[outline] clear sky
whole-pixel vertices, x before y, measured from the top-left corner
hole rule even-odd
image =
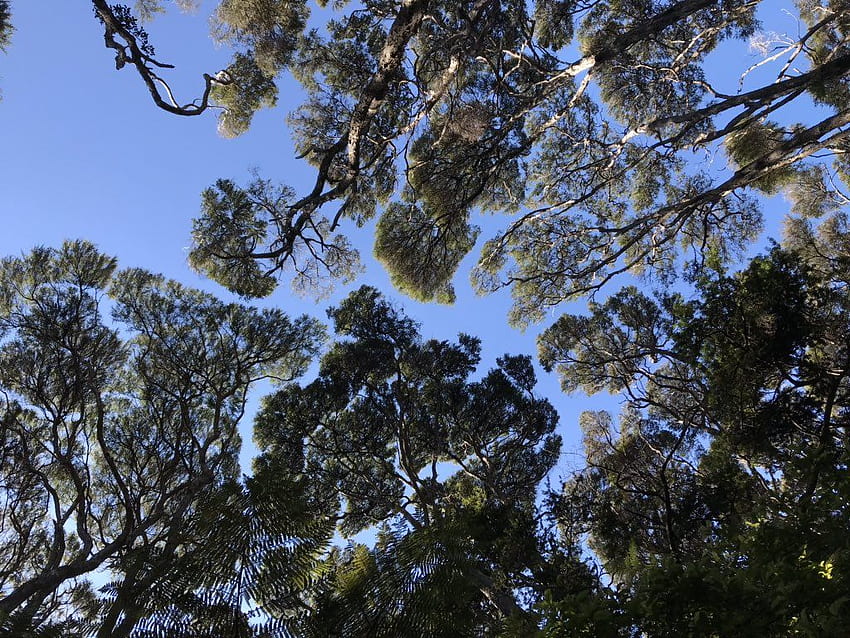
[[[302,194],[311,187],[312,169],[295,159],[284,118],[299,102],[298,88],[285,82],[278,109],[259,112],[249,133],[233,141],[217,136],[214,113],[183,119],[156,109],[134,70],[115,71],[112,52],[103,46],[103,33],[88,3],[63,0],[13,0],[13,20],[16,30],[7,55],[0,55],[0,142],[3,148],[0,163],[0,255],[19,254],[37,245],[58,246],[64,239],[83,238],[95,242],[103,252],[117,256],[122,267],[139,266],[228,298],[225,290],[189,270],[186,261],[192,219],[198,212],[201,191],[223,176],[245,185],[252,167],[268,178],[286,183]],[[371,226],[359,231],[347,227],[363,256],[367,271],[359,282],[375,285],[423,324],[423,336],[448,339],[463,331],[483,338],[483,368],[494,366],[496,357],[505,352],[534,354],[536,334],[566,309],[562,307],[542,326],[521,333],[507,326],[508,293],[476,298],[465,279],[473,258],[466,261],[456,282],[458,302],[452,307],[418,303],[395,294],[383,269],[371,259]],[[229,52],[217,49],[209,38],[206,17],[173,12],[147,25],[158,59],[178,65],[172,75],[178,99],[187,102],[201,93],[203,71],[213,73],[227,64]],[[611,397],[567,397],[561,393],[556,378],[541,371],[537,394],[548,397],[559,409],[564,446],[563,469],[579,465],[578,414],[585,409],[617,408]],[[324,310],[352,289],[341,288],[328,300],[298,299],[284,284],[264,303],[280,307],[292,315],[307,313],[325,320]],[[580,312],[584,304],[574,304],[567,309]],[[243,460],[252,452],[248,445]]]

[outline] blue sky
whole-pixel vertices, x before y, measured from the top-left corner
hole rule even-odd
[[[301,194],[311,187],[312,170],[295,159],[284,118],[300,102],[297,86],[285,79],[278,108],[259,113],[250,132],[234,141],[217,136],[214,114],[184,119],[156,110],[139,78],[129,69],[115,71],[112,53],[104,47],[101,29],[87,2],[19,0],[13,2],[13,20],[16,30],[8,54],[0,56],[0,137],[3,147],[0,181],[1,255],[20,254],[37,245],[58,246],[64,239],[83,238],[95,242],[104,252],[117,256],[122,267],[139,266],[228,298],[224,289],[190,271],[186,262],[192,219],[198,211],[201,191],[223,176],[246,184],[252,167],[268,178],[287,183]],[[381,289],[423,325],[423,336],[449,339],[463,331],[483,338],[483,368],[491,367],[500,353],[535,353],[535,335],[566,309],[562,306],[542,325],[522,333],[508,327],[506,317],[509,301],[507,293],[476,298],[465,279],[474,256],[466,261],[456,282],[458,301],[453,307],[421,304],[395,294],[383,269],[371,259],[371,226],[357,230],[347,227],[364,258],[366,273],[355,285],[366,282]],[[189,101],[201,92],[201,74],[224,68],[230,55],[210,41],[205,16],[171,12],[148,26],[158,59],[178,65],[170,75],[179,100]],[[578,414],[585,409],[617,408],[611,397],[567,397],[560,391],[557,379],[540,371],[538,394],[548,397],[559,410],[565,443],[562,469],[579,465]],[[307,313],[325,319],[324,310],[352,289],[342,287],[330,299],[319,301],[295,297],[284,284],[263,303],[280,307],[292,315]],[[574,304],[567,309],[580,312],[584,304]],[[243,460],[252,454],[247,445]]]

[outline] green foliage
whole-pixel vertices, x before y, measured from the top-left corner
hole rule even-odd
[[[244,481],[243,486],[232,481],[207,494],[192,517],[187,520],[183,532],[192,550],[165,561],[157,554],[137,555],[123,559],[132,562],[135,583],[129,587],[126,581],[111,583],[105,590],[131,607],[138,618],[134,636],[196,636],[207,635],[254,636],[287,635],[289,630],[306,612],[304,598],[320,577],[322,556],[332,533],[332,522],[315,517],[306,507],[303,485],[282,479],[270,469]]]
[[[279,73],[287,67],[305,91],[304,102],[288,117],[298,155],[316,167],[310,190],[289,203],[291,217],[329,234],[382,214],[374,250],[399,288],[418,299],[453,300],[451,277],[478,239],[474,214],[493,211],[513,216],[508,225],[486,240],[473,273],[473,287],[481,293],[509,288],[516,302],[509,319],[520,327],[544,319],[548,308],[598,290],[625,271],[666,285],[680,276],[697,277],[741,257],[761,231],[761,205],[752,192],[789,195],[800,214],[831,216],[849,200],[840,190],[847,177],[846,128],[850,120],[843,106],[850,100],[850,38],[841,1],[795,3],[800,32],[793,37],[764,32],[756,17],[770,5],[762,1],[684,2],[539,0],[468,3],[318,2],[323,20],[309,26],[306,0],[222,0],[213,18],[213,35],[236,51],[230,68],[204,77],[209,93],[198,103],[181,107],[160,95],[155,103],[169,111],[191,116],[208,107],[207,96],[224,109],[219,128],[228,137],[244,133],[257,109],[275,104]],[[261,281],[257,291],[268,291],[283,272],[282,263],[290,259],[291,228],[271,225],[250,251],[220,252],[212,269],[216,279],[237,290],[248,279]],[[319,267],[310,277],[350,276],[341,235],[313,245]],[[132,62],[154,94],[160,85],[144,57],[133,57],[107,32],[107,45],[118,50],[119,63]],[[743,62],[718,78],[706,69],[722,46],[729,59]],[[137,46],[145,46],[143,33],[118,16]],[[720,148],[730,162],[720,171],[710,162]],[[236,224],[220,237],[232,232],[234,245],[243,246],[243,229]],[[157,0],[143,0],[139,5],[147,15],[161,7]],[[747,46],[758,58],[745,67]]]
[[[136,0],[134,4],[135,12],[143,22],[150,22],[156,15],[164,12],[164,8],[160,0]]]
[[[3,486],[2,519],[16,522],[0,529],[0,580],[2,621],[18,633],[113,636],[130,635],[147,614],[163,613],[163,595],[180,608],[180,626],[202,625],[214,610],[241,609],[239,600],[222,595],[225,575],[207,567],[210,551],[265,551],[259,535],[243,541],[241,550],[227,533],[244,526],[245,516],[264,523],[262,509],[276,503],[282,517],[299,510],[292,486],[274,488],[294,501],[265,500],[249,512],[235,500],[227,501],[239,510],[214,506],[216,540],[206,544],[199,525],[210,516],[209,503],[220,490],[238,495],[239,421],[244,413],[247,389],[253,382],[270,376],[287,382],[302,373],[317,350],[323,332],[318,323],[305,317],[292,321],[279,311],[259,311],[220,300],[137,268],[116,272],[116,261],[80,240],[55,249],[37,248],[27,256],[0,261],[0,481]],[[321,548],[328,536],[316,523],[301,529],[272,518],[265,534],[282,536],[295,572],[308,566],[290,542],[297,529],[305,547]],[[87,578],[97,569],[113,575],[117,580],[104,590],[93,592]],[[178,635],[153,618],[154,635]],[[260,582],[250,592],[257,599]],[[169,571],[179,563],[186,571]],[[244,518],[227,525],[237,513]]]
[[[254,58],[250,54],[237,53],[230,66],[219,74],[220,81],[214,85],[210,94],[213,100],[224,108],[219,118],[218,132],[223,136],[230,138],[235,137],[247,131],[255,112],[264,107],[273,107],[277,101],[278,90],[273,80],[257,64]]]
[[[248,297],[263,297],[269,295],[274,287],[274,279],[262,273],[255,260],[247,259],[240,261],[238,269],[230,262],[226,268],[221,265],[221,258],[250,251],[267,236],[269,222],[263,215],[268,212],[259,199],[252,199],[250,191],[245,191],[228,180],[218,180],[215,186],[204,191],[202,195],[202,217],[194,221],[193,229],[193,249],[189,257],[189,263],[195,269],[206,274],[238,294]],[[291,195],[291,191],[282,190],[277,198],[271,200],[271,205],[279,205],[279,200]],[[258,195],[266,190],[262,184],[257,184]]]
[[[238,636],[626,636],[839,634],[848,621],[847,442],[844,434],[850,388],[846,333],[850,268],[844,244],[848,235],[838,216],[832,225],[796,227],[793,252],[776,247],[737,274],[718,272],[695,281],[695,295],[646,295],[631,287],[590,308],[590,317],[565,316],[540,336],[541,361],[560,375],[566,390],[623,392],[628,399],[617,423],[604,411],[581,416],[587,467],[555,490],[538,491],[561,453],[554,409],[533,394],[536,377],[529,357],[504,356],[491,371],[471,379],[480,362],[479,340],[462,334],[453,342],[421,339],[418,325],[371,288],[363,286],[328,312],[337,335],[312,383],[285,386],[265,399],[255,424],[259,455],[253,479],[238,480],[235,463],[245,386],[262,374],[291,379],[308,365],[321,333],[315,322],[241,308],[138,269],[115,272],[116,262],[82,241],[2,262],[0,380],[7,397],[0,424],[7,512],[40,532],[26,536],[8,529],[0,539],[15,566],[4,578],[3,629],[25,635]],[[107,569],[115,580],[94,592],[84,577],[94,568]],[[98,305],[107,292],[117,331],[101,322]],[[45,516],[52,503],[71,521],[59,531]],[[378,532],[373,548],[353,541],[365,529]],[[334,531],[351,544],[328,548]],[[46,582],[45,564],[66,575]]]
[[[838,212],[844,202],[842,195],[833,187],[834,181],[822,165],[800,168],[796,173],[796,180],[789,186],[787,194],[792,204],[792,213],[796,216],[815,218],[821,218]]]
[[[376,227],[375,255],[388,269],[393,283],[398,289],[416,299],[423,301],[436,300],[441,303],[453,303],[455,295],[451,281],[461,260],[468,254],[479,232],[477,227],[470,226],[464,214],[447,215],[436,219],[414,204],[393,203],[383,213]]]
[[[353,637],[388,636],[473,636],[477,625],[487,618],[480,601],[480,593],[463,573],[471,564],[469,543],[464,539],[464,529],[449,530],[428,528],[408,533],[388,530],[383,531],[374,550],[358,544],[334,553],[329,559],[331,570],[328,590],[317,599],[317,613],[302,630],[305,636],[343,635]]]
[[[212,28],[214,36],[218,41],[241,45],[252,53],[258,69],[268,78],[272,78],[291,63],[298,41],[298,37],[305,26],[309,13],[305,0],[222,0],[215,12]]]
[[[467,249],[462,243],[441,264],[426,251],[424,260],[409,257],[427,236],[431,245],[452,225],[466,224],[469,207],[512,212],[520,202],[531,208],[539,206],[546,212],[525,217],[495,242],[486,245],[475,282],[482,291],[498,288],[507,280],[517,299],[517,323],[526,323],[565,296],[565,289],[592,286],[602,265],[587,248],[612,255],[620,241],[633,268],[668,268],[671,250],[664,250],[680,227],[656,236],[658,217],[634,226],[634,232],[592,234],[591,228],[630,223],[616,216],[628,205],[628,193],[636,194],[636,206],[648,210],[684,198],[699,183],[677,173],[676,157],[639,143],[618,146],[607,122],[599,122],[600,109],[577,90],[556,51],[567,48],[573,26],[586,12],[573,3],[540,2],[535,6],[535,39],[529,40],[527,7],[508,2],[497,11],[478,15],[468,28],[482,36],[463,35],[478,48],[453,48],[456,36],[470,23],[447,6],[439,28],[423,21],[422,34],[410,47],[417,53],[416,80],[431,91],[422,93],[428,118],[412,130],[400,120],[396,134],[408,138],[402,196],[419,204],[415,218],[445,220],[436,231],[420,224],[387,223],[379,232],[377,248],[401,289],[422,297],[433,296],[434,282],[444,281]],[[627,121],[647,121],[655,113],[676,114],[699,102],[704,82],[697,63],[719,38],[699,50],[671,53],[706,27],[725,20],[716,11],[694,14],[693,20],[664,32],[666,45],[654,45],[651,37],[639,37],[628,54],[608,45],[617,38],[604,38],[609,57],[622,54],[622,60],[598,66],[592,78],[602,84],[605,107]],[[342,93],[357,96],[350,86],[370,64],[365,63],[348,70],[344,87],[329,83],[336,102],[323,99],[324,108],[315,110],[313,130],[328,130],[327,124],[346,118]],[[651,9],[624,11],[600,5],[581,23],[586,32],[617,19],[617,29],[640,31]],[[687,228],[688,233],[722,245],[717,236],[744,238],[746,225],[731,229],[738,218],[753,218],[748,208],[740,207],[716,216],[727,221],[728,227]],[[517,65],[502,75],[503,62],[493,58],[485,28],[501,36],[500,50],[521,51],[531,40],[528,59],[516,52]],[[724,35],[745,35],[752,30],[752,12],[732,6],[736,11]],[[395,107],[415,125],[419,114],[394,94],[384,113],[395,118]],[[671,128],[670,134],[693,139],[708,127],[702,120]],[[367,39],[367,17],[358,16],[361,38]],[[400,209],[392,203],[387,216],[395,222]],[[715,217],[707,211],[692,215],[696,221]],[[307,84],[311,97],[327,88]],[[677,66],[678,82],[669,82],[671,66]],[[642,62],[643,75],[633,70]],[[432,105],[427,95],[440,97]],[[530,198],[524,184],[533,186]],[[319,147],[330,148],[333,138]],[[632,95],[645,87],[646,95]],[[330,60],[322,69],[335,66]]]
[[[228,180],[218,180],[215,185],[202,193],[202,214],[193,223],[193,247],[188,259],[192,267],[244,297],[266,297],[273,291],[277,282],[272,273],[285,267],[294,272],[292,284],[296,290],[314,292],[327,289],[323,275],[327,273],[344,282],[350,281],[360,271],[359,256],[343,235],[330,236],[329,221],[317,221],[295,216],[291,206],[293,191],[285,186],[275,186],[267,180],[256,177],[245,189]],[[280,239],[280,246],[263,257],[275,265],[268,272],[260,267],[257,250],[266,240],[270,232],[276,232]]]
[[[155,54],[155,50],[149,41],[149,35],[132,11],[130,7],[125,5],[117,4],[110,7],[111,11],[121,27],[128,31],[143,54],[152,58]],[[151,5],[143,5],[142,8],[145,13],[151,12]],[[97,16],[103,24],[102,16],[96,12]]]
[[[9,0],[0,0],[0,51],[5,52],[11,41],[11,35],[14,30],[11,21],[11,5]]]
[[[289,120],[298,152],[317,172],[305,196],[258,178],[243,188],[226,179],[204,192],[190,260],[194,268],[244,296],[267,296],[287,269],[298,289],[320,288],[327,277],[349,281],[357,270],[357,255],[338,229],[379,215],[374,249],[398,288],[421,300],[453,301],[452,278],[479,238],[472,217],[479,210],[513,215],[509,225],[485,243],[473,277],[479,292],[511,287],[516,325],[542,320],[550,306],[601,289],[624,271],[666,284],[686,272],[694,295],[646,293],[633,286],[557,322],[540,336],[540,362],[559,374],[565,391],[616,392],[626,397],[619,420],[604,412],[585,413],[580,420],[588,467],[540,499],[540,487],[561,453],[553,407],[533,394],[536,378],[529,357],[505,356],[479,377],[480,343],[466,334],[453,341],[422,340],[418,326],[371,288],[360,288],[329,313],[338,335],[311,384],[285,386],[266,398],[256,424],[261,453],[252,479],[239,480],[236,459],[246,388],[259,377],[292,380],[315,355],[322,332],[315,322],[229,305],[141,270],[115,271],[115,262],[81,241],[0,265],[0,482],[4,486],[2,544],[0,628],[20,634],[413,636],[516,635],[840,635],[848,622],[847,418],[850,398],[847,337],[850,248],[846,203],[850,45],[844,1],[797,2],[801,34],[776,50],[755,19],[762,2],[538,1],[317,3],[332,18],[308,31],[305,0],[222,0],[212,21],[216,39],[235,49],[232,65],[204,81],[207,92],[196,105],[154,98],[160,107],[187,116],[220,105],[220,131],[230,137],[246,132],[257,109],[276,104],[279,73],[288,67],[307,95]],[[146,31],[127,6],[93,2],[118,66],[133,65],[155,95],[163,81]],[[724,270],[761,230],[760,204],[750,191],[787,195],[795,209],[782,244],[733,275]],[[725,86],[706,69],[719,45],[745,39],[763,57]],[[378,529],[376,545],[327,549],[333,530],[346,539]],[[84,578],[98,568],[111,571],[115,581],[96,593]],[[11,34],[9,0],[0,0],[0,49]],[[693,161],[720,150],[730,159],[727,171]],[[136,13],[147,20],[163,7],[157,0],[139,0]],[[818,109],[790,109],[808,98]]]
[[[460,334],[456,343],[420,339],[417,325],[385,300],[376,289],[363,286],[328,313],[340,338],[322,359],[318,379],[304,386],[290,385],[267,398],[257,419],[256,441],[264,452],[257,463],[286,468],[292,477],[309,477],[309,496],[318,512],[338,522],[339,532],[346,538],[378,525],[382,531],[375,549],[358,548],[329,557],[331,571],[326,590],[316,596],[314,624],[315,635],[421,635],[471,635],[499,627],[502,617],[525,616],[512,592],[521,573],[541,567],[544,561],[534,515],[537,488],[558,459],[561,439],[553,433],[558,417],[549,403],[532,395],[536,381],[529,357],[506,356],[477,382],[468,379],[479,363],[479,340]],[[532,597],[542,595],[543,583],[533,590]]]
[[[767,153],[776,151],[785,140],[785,132],[775,123],[769,122],[765,123],[754,124],[727,137],[725,146],[727,154],[737,167],[744,167],[758,160]],[[786,167],[770,171],[764,176],[752,182],[753,186],[768,195],[775,195],[785,186],[793,182],[794,172],[791,168]]]
[[[305,0],[221,0],[211,21],[212,35],[219,43],[226,43],[236,48],[231,64],[217,74],[210,93],[212,100],[223,108],[218,124],[219,133],[225,137],[237,137],[249,129],[254,113],[260,109],[274,107],[277,101],[278,90],[275,79],[283,69],[291,64],[309,13]]]
[[[847,557],[846,516],[848,445],[844,433],[850,385],[845,324],[848,319],[847,261],[831,241],[847,237],[833,224],[831,234],[798,227],[794,252],[775,248],[735,275],[716,274],[699,280],[694,300],[671,294],[654,299],[626,288],[603,304],[591,305],[591,317],[565,316],[540,337],[543,364],[558,370],[566,390],[622,391],[628,400],[616,428],[608,413],[587,413],[582,419],[588,468],[565,484],[556,511],[567,537],[589,533],[589,544],[618,584],[621,608],[635,626],[649,635],[830,635],[849,619],[840,566]]]
[[[573,0],[536,0],[533,17],[535,26],[535,35],[542,46],[555,50],[559,49],[567,45],[572,41],[574,34],[574,25],[573,21],[574,5]]]

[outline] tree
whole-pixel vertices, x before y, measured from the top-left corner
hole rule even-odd
[[[177,606],[194,596],[196,617],[218,606],[233,618],[241,616],[243,600],[222,594],[210,574],[221,576],[229,564],[200,569],[198,563],[180,599],[178,586],[157,590],[174,577],[174,564],[186,566],[196,552],[210,546],[196,529],[211,516],[223,534],[233,528],[224,523],[246,510],[209,506],[229,494],[226,506],[237,508],[257,490],[253,481],[240,488],[238,475],[239,421],[244,414],[247,389],[253,382],[267,377],[288,381],[300,374],[316,352],[323,331],[316,321],[303,317],[292,321],[279,311],[259,311],[220,300],[137,268],[116,272],[116,261],[80,240],[55,249],[38,248],[25,257],[4,259],[0,264],[0,522],[0,627],[16,636],[35,629],[77,635],[126,636],[155,609],[146,602],[168,591],[175,596],[168,603]],[[100,597],[87,579],[96,573],[111,573],[115,579]],[[298,518],[280,530],[270,526],[265,532],[292,539]],[[161,624],[156,632],[133,635],[184,635]],[[282,513],[298,511],[297,499],[286,505],[277,498]],[[315,528],[305,542],[321,543],[321,533]]]
[[[8,0],[2,0],[0,3],[0,51],[5,51],[10,42],[12,30],[11,19],[11,8]]]
[[[801,33],[791,38],[760,31],[756,11],[776,8],[758,0],[692,0],[592,2],[496,0],[333,3],[333,16],[322,28],[306,29],[309,6],[304,0],[224,0],[214,12],[214,35],[235,51],[229,69],[205,75],[201,98],[181,106],[162,75],[169,65],[156,59],[146,31],[128,7],[92,0],[118,65],[136,69],[159,107],[184,116],[220,107],[220,129],[229,136],[246,130],[256,109],[274,104],[279,74],[289,70],[306,91],[305,103],[289,118],[299,154],[316,167],[316,181],[302,196],[281,186],[282,197],[259,196],[256,183],[242,189],[225,181],[206,194],[194,237],[193,266],[233,289],[252,295],[268,294],[280,274],[293,267],[301,286],[304,272],[350,277],[358,259],[339,231],[345,219],[361,224],[380,211],[375,248],[399,288],[418,298],[452,301],[452,275],[478,238],[473,211],[499,211],[512,216],[507,227],[486,242],[472,279],[479,292],[511,287],[516,303],[512,318],[518,325],[542,319],[547,307],[598,289],[625,270],[665,278],[734,256],[760,231],[761,215],[755,194],[787,191],[806,214],[827,213],[847,201],[840,187],[846,175],[848,53],[845,0],[796,1]],[[746,38],[762,57],[736,75],[715,79],[715,61]],[[725,152],[730,168],[719,172],[697,160]],[[141,0],[136,11],[143,19],[162,8],[158,0]],[[788,109],[813,102],[819,108]]]
[[[417,325],[392,306],[373,288],[362,287],[329,312],[339,338],[323,357],[317,379],[305,386],[289,385],[267,398],[256,422],[256,439],[263,452],[256,464],[287,468],[291,477],[307,476],[316,511],[335,520],[343,539],[379,527],[378,542],[373,550],[359,544],[329,556],[327,580],[311,603],[314,609],[303,635],[387,636],[418,635],[488,635],[507,619],[520,622],[526,613],[515,596],[524,591],[530,601],[543,595],[547,582],[532,575],[545,573],[547,564],[535,503],[539,485],[558,459],[561,438],[553,433],[558,417],[548,401],[533,396],[535,377],[529,357],[506,356],[477,382],[469,379],[479,362],[479,340],[462,334],[456,343],[420,339]]]
[[[576,545],[555,536],[540,494],[541,483],[559,458],[560,443],[553,406],[532,394],[536,381],[529,357],[506,356],[478,380],[469,380],[480,360],[478,339],[461,334],[456,343],[421,339],[417,325],[370,288],[362,287],[329,312],[339,337],[323,358],[317,379],[303,387],[290,383],[266,398],[255,425],[261,450],[251,478],[237,477],[238,431],[249,384],[263,377],[289,380],[302,371],[316,351],[322,332],[316,321],[229,304],[138,269],[115,272],[115,261],[84,242],[68,242],[59,249],[40,249],[0,264],[0,359],[2,483],[0,542],[0,632],[9,635],[127,637],[496,635],[527,636],[543,623],[588,635],[615,635],[621,614]],[[334,529],[349,541],[360,531],[377,531],[377,544],[328,548]]]
[[[243,479],[242,484],[231,481],[205,494],[194,511],[183,519],[179,535],[173,530],[171,536],[182,544],[177,553],[150,551],[134,552],[122,559],[133,577],[111,583],[104,589],[111,601],[94,624],[100,636],[213,638],[217,636],[254,637],[291,636],[291,629],[311,610],[305,601],[312,593],[322,571],[322,563],[333,532],[333,521],[315,515],[304,495],[306,482],[285,480],[272,468]]]
[[[827,635],[841,633],[850,616],[846,592],[850,550],[846,537],[849,485],[846,475],[848,456],[847,425],[850,373],[846,333],[850,311],[848,260],[843,245],[832,242],[838,236],[846,239],[846,221],[840,216],[817,233],[805,225],[792,237],[793,252],[776,247],[734,276],[720,272],[701,280],[691,301],[673,293],[654,299],[628,287],[603,304],[592,304],[590,316],[565,315],[540,338],[541,357],[545,365],[558,370],[566,390],[623,392],[628,401],[616,432],[609,414],[592,412],[582,418],[589,469],[567,483],[561,496],[561,524],[590,536],[592,548],[620,586],[637,626],[651,635]]]

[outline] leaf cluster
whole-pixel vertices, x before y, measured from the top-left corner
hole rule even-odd
[[[695,299],[666,294],[653,299],[632,288],[623,290],[603,304],[592,305],[590,317],[566,315],[540,337],[542,363],[559,372],[566,390],[621,392],[627,400],[616,427],[609,413],[587,413],[581,418],[588,468],[564,484],[558,516],[567,536],[587,534],[593,550],[616,581],[624,612],[648,635],[730,635],[751,630],[759,635],[820,635],[831,632],[848,617],[840,571],[848,552],[843,530],[847,444],[843,423],[847,415],[846,264],[813,256],[835,254],[823,235],[799,235],[796,251],[775,248],[735,275],[718,274],[699,280]]]

